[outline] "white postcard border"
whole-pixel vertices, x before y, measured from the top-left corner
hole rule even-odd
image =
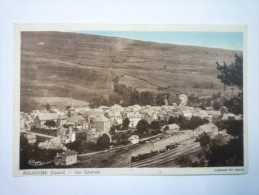
[[[213,174],[244,174],[248,173],[248,127],[247,120],[248,122],[247,99],[247,26],[243,25],[184,25],[162,24],[86,24],[72,23],[68,24],[60,23],[18,23],[14,25],[14,83],[13,112],[14,110],[13,118],[13,176],[48,176],[81,175],[204,175]],[[216,32],[244,32],[243,40],[244,44],[243,55],[243,74],[244,106],[244,167],[226,167],[182,168],[78,168],[56,169],[33,169],[19,170],[19,147],[20,125],[20,56],[21,42],[20,31],[62,31],[66,32],[74,30],[92,30],[96,31],[100,30],[128,31],[193,31]]]

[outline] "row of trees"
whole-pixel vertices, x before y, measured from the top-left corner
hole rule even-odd
[[[221,93],[219,91],[218,93],[214,93],[213,92],[212,97],[204,98],[200,98],[197,96],[193,94],[189,95],[188,98],[188,106],[194,106],[199,107],[204,110],[206,106],[207,107],[212,107],[216,110],[218,110],[223,106],[225,101],[227,101],[228,100],[224,97],[221,97]]]
[[[114,89],[114,91],[110,94],[108,98],[104,98],[103,96],[95,97],[91,100],[90,105],[93,109],[94,108],[101,106],[111,106],[115,104],[119,104],[123,106],[129,106],[136,105],[136,104],[144,106],[145,105],[164,105],[165,103],[164,99],[169,97],[169,94],[160,93],[156,94],[153,93],[149,91],[146,91],[140,92],[134,88],[130,87],[125,86],[127,85],[121,84],[115,84]]]
[[[171,124],[177,123],[175,124],[179,125],[180,129],[186,130],[189,129],[193,130],[198,127],[207,123],[208,123],[208,120],[207,119],[203,119],[199,117],[193,116],[189,119],[186,118],[180,115],[179,117],[170,116],[168,122],[166,123]]]
[[[86,133],[78,133],[76,139],[76,141],[71,143],[66,144],[66,147],[72,150],[74,150],[80,153],[92,151],[96,151],[105,149],[109,148],[110,144],[110,139],[108,135],[106,134],[104,134],[100,137],[98,139],[96,143],[92,142],[87,142],[87,137]]]

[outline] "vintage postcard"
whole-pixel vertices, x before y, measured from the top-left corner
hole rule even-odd
[[[181,25],[69,24],[15,24],[14,29],[15,48],[14,85],[14,112],[13,167],[15,176],[74,175],[187,175],[214,174],[243,174],[248,172],[247,140],[246,45],[247,31],[246,26],[216,25]]]

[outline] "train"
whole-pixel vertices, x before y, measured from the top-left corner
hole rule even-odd
[[[175,143],[171,144],[166,146],[166,150],[171,150],[176,148],[177,146],[177,144]]]
[[[147,158],[153,157],[154,156],[158,154],[159,153],[157,149],[156,151],[152,151],[149,153],[139,154],[136,156],[132,156],[131,158],[131,162],[135,162],[146,159]]]
[[[167,145],[165,149],[158,150],[152,151],[149,153],[139,154],[135,156],[132,156],[131,158],[131,162],[135,162],[143,160],[154,156],[160,153],[164,153],[168,150],[171,150],[176,148],[177,146],[177,144],[176,143],[172,143],[174,144]]]

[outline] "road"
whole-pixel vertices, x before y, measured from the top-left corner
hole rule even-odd
[[[39,136],[48,138],[52,139],[53,138],[57,138],[54,136],[52,136],[38,133],[25,131],[20,131],[20,133],[32,134],[36,136]]]

